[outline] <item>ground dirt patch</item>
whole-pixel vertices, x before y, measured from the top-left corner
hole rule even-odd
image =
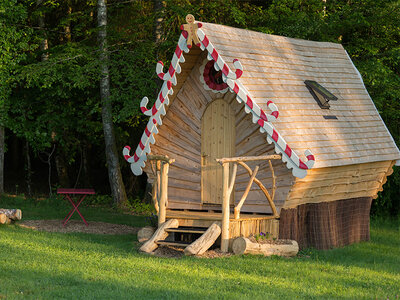
[[[184,249],[182,248],[170,246],[160,246],[150,255],[153,255],[158,257],[177,258],[181,258],[185,256],[183,252]],[[200,255],[196,255],[196,257],[203,258],[211,258],[228,257],[232,255],[232,253],[224,253],[219,250],[221,249],[213,249],[205,252],[204,254]]]
[[[121,234],[136,234],[140,228],[124,225],[107,223],[103,222],[88,222],[89,225],[87,227],[82,221],[76,220],[70,220],[64,227],[61,220],[24,220],[26,221],[18,222],[18,225],[22,227],[40,231],[55,232],[68,233],[77,232],[95,234],[110,234],[114,235]]]

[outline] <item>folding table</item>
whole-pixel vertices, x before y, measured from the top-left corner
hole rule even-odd
[[[78,214],[79,214],[86,226],[88,226],[88,224],[78,208],[87,195],[91,195],[95,194],[95,193],[94,189],[78,189],[64,188],[60,188],[58,189],[57,190],[57,194],[61,194],[70,202],[73,207],[64,219],[63,222],[63,226],[65,226],[76,210]],[[72,198],[75,195],[81,195],[80,199],[76,202],[73,201]]]

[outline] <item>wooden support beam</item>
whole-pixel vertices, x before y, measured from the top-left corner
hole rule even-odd
[[[156,195],[157,195],[156,199],[157,207],[158,207],[157,212],[158,214],[159,210],[160,199],[161,191],[161,161],[157,160],[159,161],[156,161]]]
[[[236,162],[253,161],[266,160],[277,159],[281,159],[281,156],[279,155],[264,155],[262,156],[252,156],[240,157],[236,157],[226,158],[216,159],[216,161],[222,165],[225,163],[230,162]]]
[[[176,159],[170,158],[166,155],[148,155],[147,158],[149,160],[157,160],[165,162],[169,164],[171,164],[176,161],[174,160]]]
[[[160,194],[159,213],[158,224],[159,226],[165,222],[166,218],[166,213],[168,189],[168,179],[169,163],[168,163],[163,162],[161,166],[161,183]]]
[[[256,178],[254,178],[254,182],[258,185],[266,197],[269,203],[275,217],[278,217],[279,215],[277,212],[277,210],[272,198],[271,197],[268,191],[262,183]],[[251,177],[252,175],[252,171],[248,165],[241,161],[238,161],[238,165],[239,164],[245,168],[248,172]]]
[[[232,176],[231,177],[229,185],[228,190],[229,195],[231,195],[234,187],[237,171],[237,165],[236,162],[233,166]]]
[[[239,219],[240,217],[240,211],[247,197],[251,187],[259,169],[259,166],[256,166],[252,174],[242,197],[238,204],[237,205],[234,209],[234,215],[235,219]]]
[[[224,252],[228,252],[229,242],[229,225],[230,203],[230,194],[228,193],[229,175],[229,163],[224,163],[223,166],[223,192],[222,215],[222,221],[221,244],[221,251]]]
[[[271,162],[269,159],[269,165],[272,175],[273,184],[271,185],[273,186],[272,189],[272,195],[271,197],[273,202],[275,196],[276,188],[276,176],[275,176],[273,167]]]

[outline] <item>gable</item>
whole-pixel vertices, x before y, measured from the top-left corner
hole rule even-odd
[[[218,25],[205,23],[203,30],[198,30],[198,35],[201,42],[201,50],[208,51],[208,59],[216,62],[217,67],[224,72],[225,80],[231,91],[237,94],[237,100],[243,104],[247,113],[252,114],[252,122],[260,125],[260,131],[266,134],[267,142],[275,144],[275,152],[282,155],[282,159],[292,171],[295,177],[304,177],[307,173],[307,169],[312,168],[314,163],[314,154],[318,155],[316,167],[323,167],[368,162],[400,159],[399,152],[363,85],[361,78],[342,46],[337,44],[305,41],[269,35]],[[190,53],[186,45],[186,37],[183,31],[169,69],[166,73],[162,73],[162,63],[157,65],[157,72],[164,82],[157,100],[152,109],[146,109],[147,97],[141,103],[142,111],[151,118],[133,157],[129,153],[130,147],[124,147],[124,156],[131,164],[131,169],[136,175],[141,173],[152,144],[158,131],[157,126],[161,124],[174,89],[176,94],[180,87],[175,73],[186,71],[182,51]],[[304,84],[304,80],[317,80],[339,98],[335,105],[331,105],[330,113],[334,113],[337,119],[324,119],[325,112],[321,111]],[[187,78],[187,74],[183,73],[181,85]],[[281,112],[279,119],[277,105]],[[273,111],[268,115],[263,112]],[[304,153],[301,158],[297,153]]]

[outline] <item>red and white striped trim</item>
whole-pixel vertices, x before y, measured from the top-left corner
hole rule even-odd
[[[158,134],[157,124],[162,126],[162,121],[161,116],[165,115],[166,111],[165,106],[169,104],[169,100],[168,95],[173,93],[171,81],[164,81],[163,85],[156,101],[151,109],[147,109],[148,98],[144,97],[141,102],[141,111],[146,115],[151,116],[148,122],[139,144],[133,156],[130,155],[131,148],[128,146],[123,147],[123,155],[126,160],[131,164],[131,168],[132,172],[136,175],[142,174],[142,169],[145,165],[145,162],[147,158],[147,154],[151,152],[150,144],[155,144],[154,134]]]
[[[272,101],[268,101],[267,104],[272,111],[271,115],[266,115],[262,109],[251,98],[249,94],[242,84],[238,81],[234,81],[228,78],[227,83],[231,91],[237,94],[237,102],[245,104],[245,111],[252,114],[253,118],[252,119],[253,123],[257,123],[260,127],[260,132],[267,133],[267,140],[271,145],[272,141],[275,145],[275,152],[278,154],[282,154],[282,159],[287,165],[289,169],[292,169],[292,172],[295,177],[304,178],[307,174],[307,170],[312,168],[315,162],[315,158],[310,150],[306,150],[305,155],[308,161],[303,162],[296,153],[289,146],[280,134],[275,129],[270,121],[274,121],[278,118],[279,114],[277,107]]]
[[[244,103],[246,113],[251,113],[253,117],[253,122],[259,124],[261,133],[267,133],[267,141],[275,144],[275,152],[282,155],[282,161],[286,163],[289,169],[293,169],[292,172],[295,177],[304,178],[307,174],[307,170],[312,168],[316,160],[310,150],[306,150],[305,154],[307,161],[303,162],[293,150],[289,146],[282,137],[275,129],[271,123],[277,119],[279,115],[278,107],[271,101],[266,102],[268,107],[272,112],[268,115],[253,101],[249,93],[240,82],[239,79],[243,72],[243,68],[240,62],[236,59],[232,62],[236,69],[234,73],[223,60],[213,45],[202,30],[198,28],[197,33],[201,42],[200,49],[208,51],[208,59],[215,61],[214,68],[221,70],[223,74],[223,79],[228,85],[231,91],[237,93],[237,101]],[[165,105],[169,104],[168,95],[173,93],[172,84],[177,85],[176,74],[181,72],[180,62],[184,62],[183,53],[190,51],[186,44],[187,32],[183,31],[181,35],[168,72],[163,73],[163,63],[158,61],[156,69],[158,75],[164,82],[156,102],[151,109],[147,109],[148,98],[144,97],[141,102],[141,109],[144,114],[150,116],[148,123],[143,134],[140,142],[133,156],[130,155],[130,146],[125,146],[123,150],[124,157],[131,165],[132,172],[136,175],[140,175],[147,159],[147,154],[151,152],[150,145],[155,143],[154,134],[158,134],[157,124],[162,125],[161,116],[166,114]]]
[[[235,59],[233,60],[233,64],[236,69],[235,72],[232,72],[229,67],[222,58],[217,51],[214,46],[209,40],[205,34],[201,29],[197,29],[197,33],[201,43],[200,47],[204,52],[205,48],[208,52],[208,59],[216,62],[217,71],[221,70],[223,74],[224,83],[228,77],[229,78],[235,80],[239,79],[243,73],[243,68],[239,60]]]
[[[164,65],[162,61],[157,62],[156,71],[159,78],[165,81],[170,81],[175,85],[177,84],[176,75],[176,73],[180,74],[181,70],[180,63],[183,63],[185,60],[183,56],[183,52],[189,52],[189,48],[187,46],[187,42],[186,44],[188,33],[185,31],[183,31],[180,37],[172,59],[171,62],[168,72],[164,73],[163,70]]]
[[[307,161],[303,162],[293,150],[289,146],[279,133],[275,129],[271,123],[277,119],[279,115],[278,107],[270,100],[267,103],[268,108],[272,111],[268,116],[252,99],[249,93],[244,87],[238,79],[239,79],[243,72],[242,66],[238,60],[234,60],[234,65],[236,69],[235,73],[233,73],[204,33],[200,28],[197,32],[201,43],[201,50],[207,49],[208,53],[208,60],[214,59],[216,67],[221,70],[225,76],[223,79],[228,85],[231,91],[236,93],[238,102],[244,103],[246,113],[251,113],[253,116],[253,122],[259,124],[261,132],[267,133],[267,141],[270,143],[274,142],[275,146],[275,152],[282,155],[282,159],[292,170],[293,176],[303,178],[308,174],[306,170],[312,168],[315,162],[315,158],[309,149],[305,153]]]

